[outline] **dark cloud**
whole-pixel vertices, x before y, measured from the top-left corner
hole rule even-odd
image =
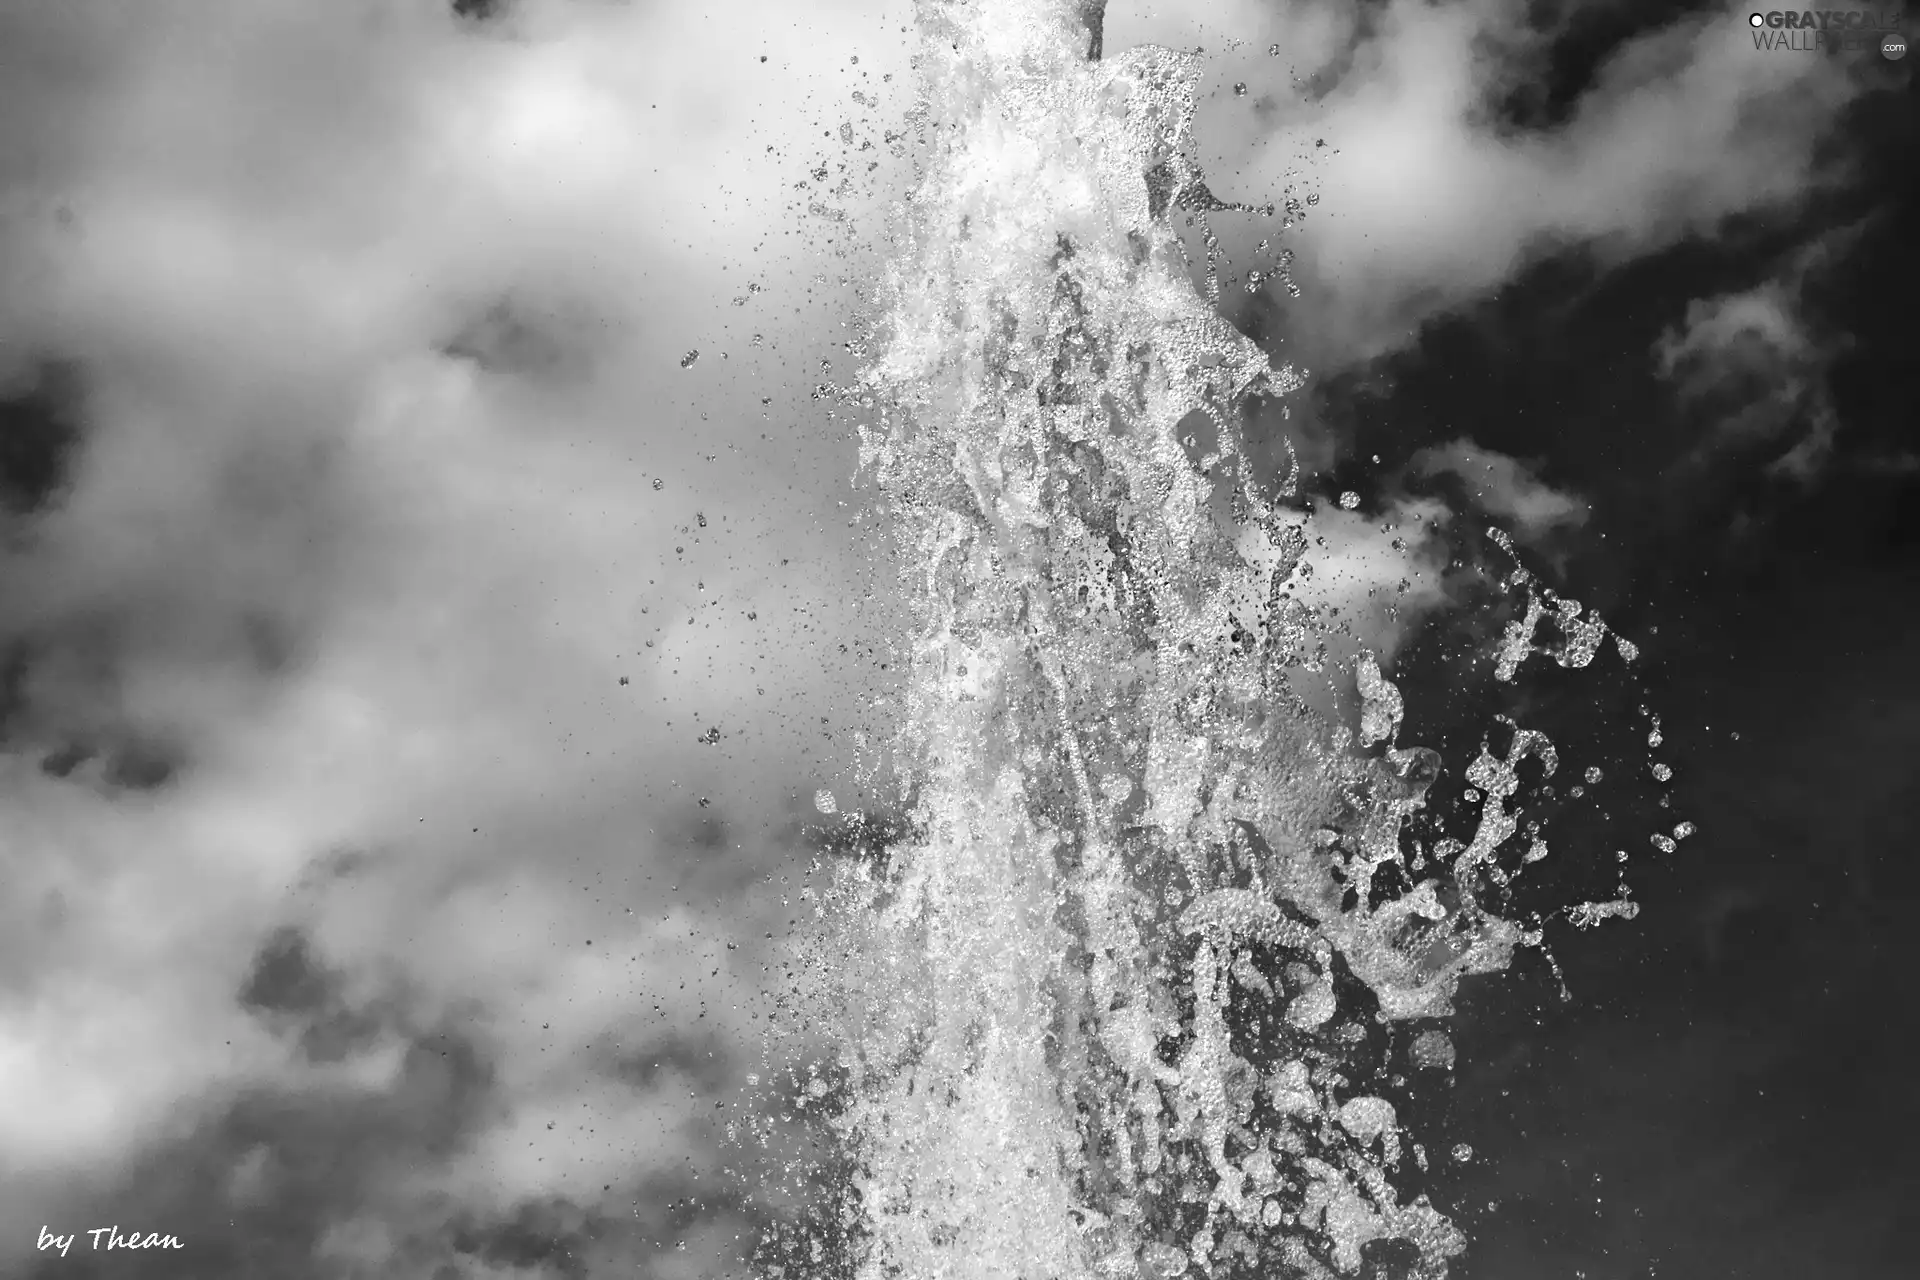
[[[479,22],[483,22],[500,16],[509,6],[510,0],[451,0],[451,11],[459,17]]]
[[[84,438],[84,384],[80,369],[69,363],[42,361],[0,382],[0,507],[17,517],[35,514],[57,500],[72,481],[76,455]]]
[[[1683,320],[1665,331],[1651,353],[1660,376],[1674,387],[1683,411],[1695,424],[1700,439],[1687,465],[1759,465],[1769,475],[1806,485],[1825,469],[1835,449],[1840,420],[1830,390],[1830,370],[1849,342],[1848,336],[1820,330],[1804,304],[1810,278],[1828,269],[1843,244],[1859,239],[1856,227],[1820,237],[1793,255],[1761,284],[1689,302]]]
[[[329,1276],[372,1274],[352,1261],[355,1231],[391,1238],[391,1251],[403,1260],[440,1232],[450,1211],[419,1192],[416,1178],[454,1153],[481,1125],[496,1101],[493,1070],[482,1047],[452,1026],[408,1025],[403,1017],[382,1018],[379,1032],[394,1036],[394,1064],[377,1084],[345,1078],[301,1088],[255,1088],[220,1106],[188,1134],[150,1147],[123,1175],[67,1200],[60,1208],[65,1233],[111,1223],[174,1234],[185,1248],[139,1255],[140,1274],[158,1277]],[[294,952],[279,945],[249,989],[254,997],[299,1005],[326,998]],[[129,1258],[91,1250],[84,1236],[65,1259],[42,1257],[36,1277],[124,1275]],[[382,1274],[428,1274],[410,1267]]]

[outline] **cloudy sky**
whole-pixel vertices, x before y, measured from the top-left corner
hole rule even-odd
[[[815,790],[862,803],[862,736],[887,723],[897,622],[848,427],[812,389],[851,376],[886,205],[911,179],[885,143],[912,103],[910,4],[563,0],[158,0],[135,6],[0,0],[0,1004],[0,1272],[36,1276],[415,1277],[715,1274],[754,1222],[721,1176],[721,1136],[781,977]],[[1298,291],[1227,289],[1223,306],[1309,385],[1249,425],[1264,457],[1296,447],[1311,495],[1360,494],[1358,510],[1320,512],[1337,591],[1414,578],[1411,605],[1370,638],[1397,656],[1413,736],[1463,764],[1486,720],[1480,529],[1497,521],[1552,580],[1637,637],[1677,761],[1672,803],[1703,827],[1684,855],[1641,874],[1636,924],[1555,939],[1575,1003],[1524,971],[1470,1003],[1458,1091],[1432,1118],[1486,1153],[1448,1192],[1481,1204],[1467,1277],[1908,1275],[1916,1253],[1892,1234],[1914,1176],[1897,1157],[1916,1110],[1891,1068],[1915,957],[1895,909],[1915,888],[1914,498],[1912,64],[1754,49],[1743,8],[1630,0],[1112,3],[1105,44],[1202,47],[1209,59],[1198,133],[1214,190],[1256,204],[1297,196],[1298,223],[1217,217],[1230,278],[1283,238]],[[1640,692],[1599,679],[1533,689],[1530,715],[1630,769]],[[37,1250],[38,1234],[114,1225],[181,1236],[174,1257]],[[1596,858],[1636,833],[1627,801],[1578,840]],[[1377,526],[1419,511],[1434,535],[1398,551]]]

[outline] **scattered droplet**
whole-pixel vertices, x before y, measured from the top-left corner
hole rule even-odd
[[[1455,1061],[1455,1050],[1451,1041],[1445,1033],[1437,1030],[1429,1030],[1421,1033],[1415,1038],[1411,1048],[1411,1058],[1415,1065],[1427,1070],[1450,1070]]]

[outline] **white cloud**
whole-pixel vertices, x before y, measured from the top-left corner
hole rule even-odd
[[[1631,39],[1608,59],[1562,121],[1548,128],[1519,129],[1500,124],[1490,109],[1500,90],[1537,78],[1546,33],[1527,29],[1531,7],[1517,0],[1398,0],[1367,11],[1326,0],[1296,0],[1278,8],[1241,3],[1222,9],[1115,13],[1112,29],[1220,54],[1209,81],[1248,85],[1244,98],[1224,93],[1202,108],[1201,131],[1215,190],[1229,199],[1277,201],[1290,184],[1320,197],[1292,238],[1303,298],[1287,307],[1289,350],[1322,373],[1409,343],[1426,318],[1479,300],[1550,251],[1584,249],[1604,264],[1627,260],[1718,229],[1729,215],[1795,207],[1836,174],[1815,152],[1859,89],[1844,59],[1753,50],[1744,10],[1730,6],[1675,19]],[[1223,216],[1217,229],[1233,260],[1252,265],[1251,242],[1272,232],[1265,219]]]
[[[805,396],[837,340],[850,264],[786,210],[815,155],[840,163],[842,119],[867,136],[904,103],[905,16],[852,3],[731,9],[530,3],[498,31],[465,29],[437,5],[236,3],[219,10],[156,3],[107,23],[72,5],[8,14],[0,40],[36,70],[0,87],[11,126],[0,160],[0,345],[16,388],[51,358],[82,371],[86,426],[70,492],[0,552],[0,656],[20,663],[5,702],[0,987],[0,1238],[17,1243],[85,1187],[100,1188],[249,1089],[308,1089],[298,1057],[235,1000],[263,937],[283,920],[302,926],[357,1008],[405,1010],[399,1042],[449,1018],[475,1037],[499,1084],[456,1181],[517,1195],[598,1194],[615,1171],[527,1155],[518,1138],[561,1098],[594,1097],[627,1184],[696,1150],[703,1130],[660,1127],[687,1107],[684,1079],[626,1083],[589,1048],[619,1037],[633,1053],[699,1025],[736,1047],[752,1042],[748,1002],[778,899],[757,873],[784,858],[785,795],[843,770],[870,686],[869,663],[838,651],[863,636],[867,548],[845,519],[854,448]],[[176,771],[163,787],[115,785],[114,760],[150,740]],[[36,765],[68,747],[95,754],[56,779]],[[343,876],[315,869],[342,850],[366,855]],[[706,816],[725,817],[718,843],[693,844]],[[870,112],[848,102],[856,86],[884,103]],[[364,1221],[339,1240],[382,1237]]]
[[[1513,534],[1524,543],[1537,543],[1557,532],[1584,524],[1590,511],[1585,502],[1567,493],[1552,488],[1540,480],[1526,463],[1462,438],[1446,445],[1420,450],[1411,460],[1411,471],[1424,476],[1451,474],[1463,481],[1476,507],[1488,515],[1510,523]]]

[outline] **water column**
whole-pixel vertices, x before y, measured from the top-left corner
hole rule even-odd
[[[899,219],[882,331],[863,385],[878,412],[861,451],[901,536],[918,623],[899,757],[912,762],[912,834],[847,918],[851,973],[844,1138],[858,1154],[862,1276],[1045,1278],[1291,1267],[1299,1275],[1355,1270],[1368,1240],[1405,1236],[1436,1264],[1459,1243],[1425,1203],[1401,1207],[1381,1168],[1399,1160],[1392,1108],[1377,1097],[1335,1098],[1336,1079],[1290,1050],[1334,1016],[1333,954],[1346,953],[1403,1015],[1440,1012],[1459,972],[1498,965],[1513,939],[1433,894],[1376,912],[1352,881],[1398,856],[1399,824],[1432,777],[1431,754],[1394,748],[1399,697],[1375,669],[1367,686],[1371,757],[1356,757],[1291,695],[1284,673],[1311,642],[1311,622],[1285,594],[1307,541],[1262,498],[1237,443],[1241,399],[1297,387],[1196,291],[1175,223],[1219,211],[1193,160],[1194,58],[1148,47],[1101,59],[1100,5],[1077,0],[932,0],[921,7],[921,185]],[[1260,1044],[1235,1042],[1233,990],[1253,991],[1286,1016]]]

